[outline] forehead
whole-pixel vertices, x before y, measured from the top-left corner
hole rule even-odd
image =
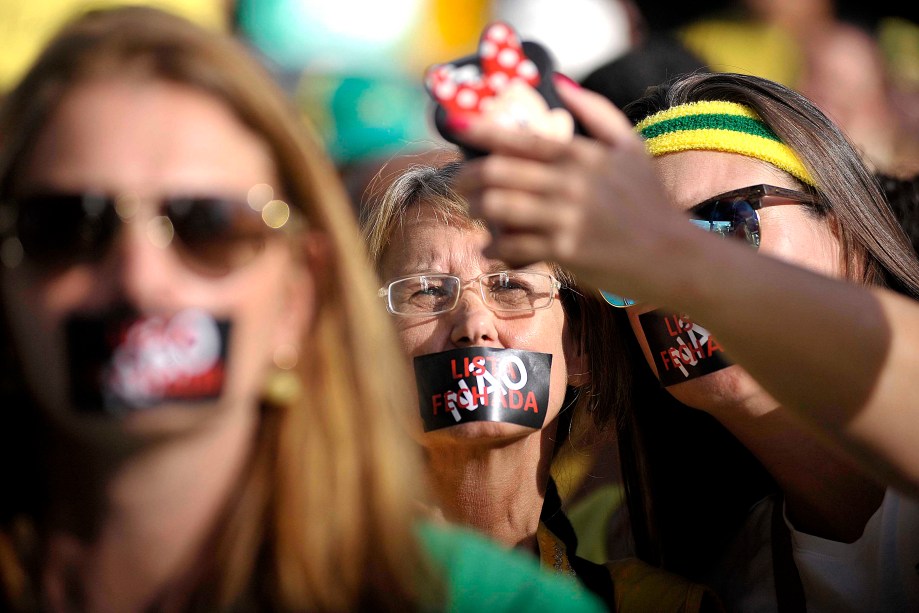
[[[465,277],[491,271],[510,268],[504,261],[484,257],[482,251],[491,239],[487,230],[475,227],[466,219],[449,218],[422,203],[408,208],[405,212],[400,224],[394,231],[389,244],[382,256],[382,273],[387,278],[415,272],[438,272],[454,274]],[[550,273],[550,267],[543,262],[525,268]]]
[[[23,182],[51,183],[62,188],[126,191],[199,190],[216,187],[246,189],[255,183],[275,183],[274,166],[266,143],[238,120],[230,107],[216,97],[187,86],[157,80],[109,77],[78,84],[67,93],[39,135],[25,169]]]
[[[662,155],[654,160],[665,187],[671,198],[681,210],[688,209],[695,205],[716,195],[740,188],[763,183],[783,187],[796,188],[796,182],[790,175],[766,162],[738,154],[713,151],[686,151]]]

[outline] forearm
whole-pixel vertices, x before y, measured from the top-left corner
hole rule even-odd
[[[858,286],[835,281],[711,237],[684,232],[669,239],[677,254],[668,270],[651,293],[661,304],[686,313],[713,331],[726,351],[780,402],[821,427],[886,482],[915,493],[919,492],[919,407],[919,305],[888,292],[868,291]]]
[[[783,493],[788,517],[797,530],[822,538],[840,542],[853,542],[861,536],[867,522],[881,504],[885,489],[833,443],[826,441],[796,415],[784,408],[778,408],[754,417],[744,414],[733,414],[719,418],[742,444],[756,456],[776,481]]]

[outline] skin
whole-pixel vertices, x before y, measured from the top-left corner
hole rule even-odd
[[[424,434],[421,440],[428,453],[429,474],[445,518],[475,527],[504,543],[535,550],[535,537],[554,445],[557,416],[562,405],[569,374],[583,372],[583,357],[568,358],[573,355],[562,304],[557,298],[550,307],[527,314],[501,314],[486,307],[474,284],[466,284],[457,307],[448,313],[428,318],[393,317],[404,352],[411,357],[471,346],[520,349],[552,354],[549,409],[542,429],[535,431],[520,425],[491,422],[473,422]],[[429,209],[410,208],[401,227],[382,257],[382,278],[389,279],[417,272],[452,273],[467,281],[485,273],[509,268],[504,262],[482,256],[481,249],[488,240],[487,232],[455,223],[448,225]],[[527,269],[552,274],[548,265],[536,262]],[[417,398],[413,389],[412,401],[417,407]]]
[[[137,218],[124,224],[109,253],[98,263],[73,265],[48,274],[25,263],[2,274],[3,297],[30,384],[63,447],[50,458],[50,509],[43,584],[53,608],[62,608],[75,583],[85,596],[80,608],[93,611],[142,610],[156,595],[175,595],[183,573],[188,570],[247,457],[257,422],[257,398],[275,347],[302,333],[312,300],[312,279],[283,239],[272,239],[255,261],[223,277],[204,277],[185,266],[173,249],[156,247],[143,230],[159,197],[180,193],[215,193],[243,197],[255,183],[277,184],[276,171],[263,141],[242,125],[221,101],[183,86],[155,81],[121,80],[115,78],[81,83],[68,93],[38,138],[21,181],[20,189],[97,190],[112,194],[137,194],[143,201]],[[208,406],[175,404],[135,413],[122,420],[73,415],[67,396],[62,324],[71,314],[99,312],[123,303],[145,314],[172,314],[193,306],[234,322],[225,393]],[[67,482],[53,480],[55,475],[67,475]]]
[[[847,542],[858,537],[883,493],[863,471],[852,469],[851,455],[842,456],[837,438],[842,414],[838,412],[841,388],[849,390],[841,406],[856,411],[872,387],[877,368],[858,373],[842,368],[854,378],[841,383],[823,348],[852,342],[818,318],[842,303],[828,298],[860,289],[829,280],[841,274],[839,248],[830,225],[805,217],[799,207],[776,206],[763,211],[764,244],[761,252],[694,230],[679,211],[723,191],[763,182],[781,186],[796,186],[791,178],[763,163],[736,155],[704,152],[673,154],[652,161],[626,118],[603,98],[557,80],[565,103],[596,139],[577,138],[569,145],[479,129],[473,122],[460,127],[465,141],[494,153],[468,164],[459,178],[460,189],[467,195],[474,211],[500,230],[485,252],[516,264],[553,257],[588,283],[679,313],[686,313],[710,328],[734,361],[747,367],[749,375],[737,366],[675,387],[675,396],[716,416],[761,459],[785,490],[791,519],[800,530]],[[850,312],[845,318],[864,342],[869,335],[869,357],[879,359],[885,338],[877,333],[877,307],[864,312]],[[838,425],[818,430],[812,427],[814,406],[819,416]],[[825,291],[829,282],[833,292],[814,295],[814,278]],[[804,325],[800,312],[811,316]],[[806,264],[810,271],[789,264]]]
[[[743,368],[735,365],[713,373],[668,387],[668,392],[684,404],[711,413],[757,456],[779,483],[785,493],[787,514],[798,530],[837,540],[853,541],[861,535],[864,525],[879,505],[884,491],[848,457],[816,438],[796,415],[786,409]],[[803,189],[793,178],[769,164],[742,155],[705,151],[687,151],[659,157],[653,161],[670,201],[677,210],[684,211],[715,195],[739,188],[762,183],[794,189]],[[802,206],[788,204],[767,206],[759,211],[762,237],[759,253],[834,278],[845,279],[845,258],[829,217],[817,217]],[[628,309],[630,323],[651,369],[656,369],[637,315],[651,308],[638,306]],[[779,339],[785,338],[784,327],[778,326],[771,331]]]
[[[696,204],[718,194],[759,183],[799,190],[803,187],[791,177],[771,165],[752,158],[728,153],[705,151],[688,151],[655,158],[654,162],[670,200],[678,210],[686,211]],[[758,252],[837,278],[844,278],[844,261],[839,243],[827,218],[820,218],[810,213],[805,207],[790,204],[767,206],[759,211],[763,239]],[[721,371],[668,387],[670,393],[685,404],[708,411],[721,419],[728,418],[740,406],[745,406],[753,417],[774,409],[777,403],[739,367],[730,367]],[[651,307],[636,306],[628,310],[630,322],[651,368],[656,369],[637,316],[648,311]]]

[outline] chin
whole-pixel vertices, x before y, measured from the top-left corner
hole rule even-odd
[[[121,426],[124,431],[133,435],[156,438],[177,436],[197,430],[213,419],[221,411],[219,402],[192,402],[190,403],[171,403],[134,411],[124,416],[111,418],[121,422]]]
[[[152,407],[131,410],[120,415],[82,412],[70,407],[66,412],[55,411],[50,419],[64,436],[95,446],[109,446],[116,447],[142,445],[180,438],[201,430],[221,412],[221,403],[215,402],[162,404]]]
[[[497,422],[479,421],[481,422],[470,422],[425,433],[422,441],[429,444],[456,444],[483,445],[507,442],[541,432],[532,428],[516,424]]]
[[[677,400],[690,407],[715,414],[722,410],[736,410],[766,396],[762,389],[745,370],[738,366],[733,365],[713,373],[667,387],[667,392]]]

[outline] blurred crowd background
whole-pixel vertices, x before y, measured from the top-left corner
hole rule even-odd
[[[622,105],[640,95],[643,88],[684,71],[700,69],[758,74],[794,88],[811,98],[847,132],[877,172],[894,177],[915,177],[919,172],[919,3],[874,0],[870,2],[819,0],[729,0],[680,3],[627,0],[152,0],[140,2],[176,12],[210,28],[232,32],[261,59],[319,135],[340,170],[357,209],[407,165],[442,154],[445,143],[433,129],[430,104],[421,82],[427,67],[473,53],[484,25],[494,20],[508,21],[524,39],[541,42],[553,53],[557,69]],[[0,0],[0,96],[13,87],[45,42],[66,19],[91,8],[129,3],[110,0]],[[580,501],[568,511],[578,531],[606,530],[611,516],[620,508],[614,449],[604,448],[591,454],[561,453],[558,460],[568,478],[558,480],[563,499]],[[602,532],[582,541],[597,544],[578,553],[598,562],[617,556],[613,544],[626,542],[613,528],[604,540]]]
[[[172,10],[210,27],[232,31],[258,54],[321,135],[359,205],[383,163],[391,161],[390,170],[397,172],[399,163],[444,144],[433,130],[421,79],[426,67],[474,52],[483,26],[496,18],[510,22],[524,38],[541,42],[553,52],[559,70],[609,95],[620,105],[634,94],[620,92],[693,65],[672,57],[673,43],[710,69],[757,74],[796,88],[812,98],[851,135],[878,170],[907,177],[919,171],[919,7],[914,3],[813,0],[728,0],[681,3],[623,0],[230,0],[150,0],[142,3]],[[0,0],[0,95],[13,85],[47,38],[71,15],[93,7],[126,3],[109,0]],[[663,37],[671,46],[652,44]]]

